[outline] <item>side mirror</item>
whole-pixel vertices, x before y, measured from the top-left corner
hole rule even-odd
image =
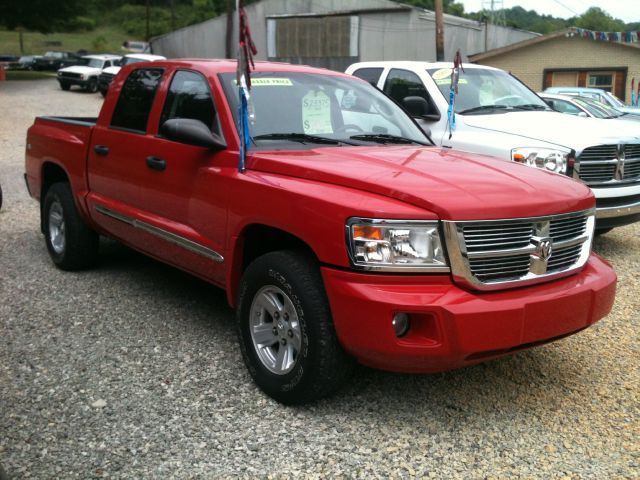
[[[407,111],[412,117],[418,117],[430,121],[436,121],[440,120],[441,116],[439,113],[429,113],[429,103],[425,98],[417,96],[408,96],[403,99],[402,103],[404,107]]]
[[[160,133],[166,138],[173,141],[190,145],[208,148],[214,150],[224,150],[227,146],[226,142],[219,136],[211,132],[209,128],[200,120],[183,118],[174,118],[163,123],[160,129]]]
[[[587,113],[583,112],[580,112],[576,115],[579,117],[588,117]]]

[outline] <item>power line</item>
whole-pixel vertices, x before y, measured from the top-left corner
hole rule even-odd
[[[559,0],[552,0],[556,3],[572,13],[576,16],[577,16],[581,15],[579,14],[564,4]]]

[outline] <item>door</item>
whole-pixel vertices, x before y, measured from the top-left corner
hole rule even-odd
[[[89,155],[89,202],[96,221],[114,236],[151,255],[217,283],[222,283],[222,249],[224,245],[226,210],[224,189],[215,189],[216,154],[205,148],[175,143],[163,138],[159,132],[159,124],[170,118],[196,118],[219,130],[217,117],[208,83],[200,74],[188,71],[166,72],[159,68],[141,68],[133,71],[126,80],[114,110],[110,124],[97,126],[92,141],[92,150]],[[165,99],[159,98],[154,102],[160,82],[171,82]]]

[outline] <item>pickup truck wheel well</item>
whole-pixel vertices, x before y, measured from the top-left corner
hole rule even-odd
[[[315,258],[317,258],[310,246],[298,237],[280,229],[264,225],[250,225],[243,232],[244,243],[242,257],[242,273],[252,261],[261,256],[272,251],[285,250],[296,250],[308,252]]]
[[[292,234],[283,230],[273,227],[261,224],[253,224],[245,227],[238,240],[234,254],[234,267],[228,280],[227,287],[227,298],[230,306],[236,307],[237,293],[237,289],[239,285],[240,279],[249,265],[257,258],[270,252],[281,250],[300,251],[308,253],[312,258],[317,259],[315,253],[306,242]]]
[[[40,192],[40,200],[41,210],[42,210],[47,192],[51,185],[62,182],[69,183],[69,179],[65,171],[59,166],[50,162],[43,163],[42,174],[42,184]],[[45,234],[44,227],[43,215],[41,215],[41,232]]]

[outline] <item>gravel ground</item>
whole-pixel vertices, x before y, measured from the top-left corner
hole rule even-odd
[[[25,132],[36,114],[96,115],[102,103],[100,95],[60,91],[54,80],[0,83],[0,181],[6,197],[0,215],[0,461],[11,478],[189,478],[310,476],[314,477],[557,478],[640,478],[639,355],[638,311],[640,306],[639,259],[640,225],[617,229],[596,241],[595,249],[613,263],[621,281],[613,312],[594,327],[562,341],[474,367],[437,375],[398,375],[360,368],[352,383],[337,396],[303,408],[282,407],[259,392],[244,369],[232,326],[233,316],[222,291],[111,242],[102,242],[102,264],[93,271],[66,274],[53,268],[38,229],[38,205],[27,196],[22,177]]]

